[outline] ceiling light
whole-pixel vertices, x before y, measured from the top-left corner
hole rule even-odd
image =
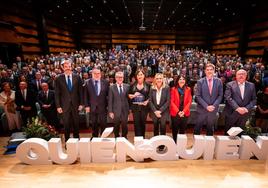
[[[57,4],[57,8],[60,8],[59,4],[58,6]]]
[[[183,3],[180,1],[179,4],[180,5]]]

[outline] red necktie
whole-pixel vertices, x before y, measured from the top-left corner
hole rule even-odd
[[[207,80],[210,82],[208,84],[210,96],[212,93],[212,79]]]

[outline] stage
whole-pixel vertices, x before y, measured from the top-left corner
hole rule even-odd
[[[33,166],[22,164],[14,155],[3,155],[4,151],[3,145],[7,145],[8,137],[0,137],[0,150],[1,154],[0,163],[0,183],[1,187],[39,187],[62,187],[66,188],[91,187],[139,187],[206,187],[252,187],[256,188],[263,187],[268,187],[268,169],[265,162],[253,159],[249,160],[224,161],[216,160],[209,161],[199,160],[158,161],[147,160],[141,163],[134,162],[131,160],[125,163],[100,164],[94,163],[86,165],[82,165],[78,162],[72,165],[67,165]],[[130,141],[133,142],[133,132],[129,132]],[[90,134],[82,134],[81,137],[90,137]],[[192,139],[192,135],[188,135],[190,141],[189,146],[191,145]],[[148,138],[152,137],[152,133],[147,133]]]

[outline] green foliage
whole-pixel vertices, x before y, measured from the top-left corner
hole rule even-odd
[[[256,137],[260,135],[261,135],[261,128],[259,127],[255,127],[251,125],[253,125],[252,121],[248,120],[246,123],[244,130],[244,134],[249,136],[253,138],[254,139],[258,138]]]
[[[37,117],[33,118],[32,119],[32,123],[28,122],[27,127],[24,127],[23,130],[25,133],[27,138],[41,138],[47,140],[47,141],[55,137],[59,137],[58,134],[53,126],[47,124],[46,122],[42,121]]]

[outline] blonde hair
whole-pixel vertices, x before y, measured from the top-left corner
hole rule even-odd
[[[157,89],[156,80],[156,78],[160,76],[162,79],[162,88],[166,87],[166,83],[164,79],[165,79],[163,74],[161,73],[156,73],[153,80],[152,85],[152,89]]]

